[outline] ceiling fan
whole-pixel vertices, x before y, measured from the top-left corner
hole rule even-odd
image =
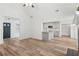
[[[24,2],[23,7],[30,7],[34,8],[35,7],[34,4],[30,3],[25,3]]]

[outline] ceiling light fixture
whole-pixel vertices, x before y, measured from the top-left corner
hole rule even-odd
[[[24,6],[28,7],[31,7],[32,5],[32,3],[24,3],[23,6],[26,7]]]
[[[57,10],[54,11],[59,12],[58,8]]]
[[[34,8],[36,6],[32,3],[25,3],[24,2],[23,7],[30,7]]]

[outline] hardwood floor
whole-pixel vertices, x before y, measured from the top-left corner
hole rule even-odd
[[[68,47],[69,48],[77,50],[77,48],[75,40],[73,40],[67,37],[58,38],[60,37],[56,38],[50,41],[45,41],[33,39],[22,39],[24,40],[11,39],[5,40],[3,45],[0,46],[0,55],[3,56],[1,55],[6,56],[62,56],[66,55]]]

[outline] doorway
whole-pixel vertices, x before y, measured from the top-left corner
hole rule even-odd
[[[9,23],[3,23],[3,39],[5,39],[10,38],[11,34],[11,24]]]

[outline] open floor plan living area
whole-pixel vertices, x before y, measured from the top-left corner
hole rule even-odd
[[[79,3],[0,3],[0,56],[79,56]]]

